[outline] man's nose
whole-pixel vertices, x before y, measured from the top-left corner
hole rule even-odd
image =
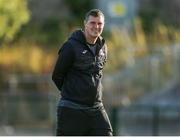
[[[94,27],[97,28],[100,26],[96,23]]]

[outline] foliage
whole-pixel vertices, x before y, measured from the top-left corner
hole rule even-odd
[[[45,46],[48,47],[55,47],[59,46],[59,44],[63,43],[68,34],[69,30],[69,25],[68,21],[59,19],[55,17],[50,17],[40,22],[31,22],[25,26],[24,26],[22,30],[18,35],[18,40],[24,39],[28,39],[30,41],[38,44],[39,45]]]
[[[32,21],[22,27],[24,28],[19,32],[17,38],[16,36],[16,40],[27,39],[32,42],[36,43],[39,45],[48,47],[55,48],[63,43],[67,38],[70,32],[79,26],[81,26],[83,25],[84,13],[88,12],[86,11],[92,8],[92,2],[89,0],[83,1],[79,0],[73,1],[75,0],[67,0],[69,1],[64,1],[70,11],[70,16],[69,16],[65,18],[59,18],[55,16],[51,16],[41,21]]]
[[[140,6],[137,13],[138,15],[141,19],[142,23],[142,27],[145,32],[145,33],[150,34],[156,26],[156,20],[160,20],[162,24],[169,26],[173,25],[177,27],[179,27],[180,23],[179,16],[178,8],[179,10],[179,4],[178,0],[171,0],[173,1],[165,0],[152,0],[148,1],[144,1],[144,3],[143,4],[139,3],[140,5]]]
[[[56,59],[59,47],[68,35],[72,28],[70,28],[70,24],[66,24],[65,22],[50,18],[49,21],[43,24],[36,24],[32,27],[27,27],[23,29],[23,31],[19,37],[19,41],[17,41],[6,46],[0,47],[0,56],[1,54],[0,62],[1,70],[11,73],[34,73],[38,74],[47,73],[51,73],[53,65]],[[135,22],[134,31],[133,33],[128,32],[125,28],[116,28],[112,29],[110,33],[105,33],[106,40],[108,47],[108,59],[107,64],[105,68],[106,73],[112,73],[123,69],[127,67],[131,67],[138,59],[143,58],[152,53],[154,48],[158,45],[161,47],[170,45],[172,43],[176,43],[180,42],[180,30],[171,26],[166,26],[161,22],[157,20],[155,27],[149,35],[144,32],[142,25],[142,22],[138,17]],[[45,43],[50,47],[43,47]],[[52,47],[53,41],[56,46]],[[47,29],[50,27],[52,30]],[[53,36],[48,36],[48,34],[51,35]],[[55,36],[55,38],[52,37]]]
[[[5,70],[8,73],[25,73],[44,74],[49,73],[52,71],[51,69],[53,65],[55,58],[54,51],[49,49],[47,50],[44,49],[36,44],[26,41],[20,41],[22,42],[18,42],[12,46],[13,45],[1,46],[0,49],[0,54],[1,56],[0,61],[1,71]]]
[[[134,65],[138,59],[143,58],[149,55],[153,54],[155,48],[160,47],[158,48],[162,48],[170,46],[175,43],[179,43],[180,41],[180,29],[171,26],[167,26],[164,24],[159,20],[155,21],[155,25],[150,34],[145,33],[143,29],[142,22],[138,17],[135,21],[134,32],[132,33],[128,32],[125,28],[116,28],[112,29],[109,39],[107,39],[108,51],[108,60],[107,65],[105,69],[106,73],[112,73],[123,69],[127,67],[130,67]]]
[[[71,16],[69,18],[74,21],[77,22],[78,25],[79,23],[81,24],[83,23],[84,15],[85,17],[84,13],[85,13],[93,7],[93,2],[90,0],[82,0],[84,1],[80,0],[66,0],[65,2],[68,7],[70,10]]]
[[[154,21],[155,23],[155,21],[158,17],[158,13],[157,15],[158,12],[154,10],[143,10],[139,12],[139,16],[140,16],[142,22],[142,26],[143,30],[147,33],[152,33],[152,31],[155,26]]]
[[[15,35],[20,29],[22,25],[27,23],[28,22],[30,17],[29,12],[27,6],[27,1],[25,0],[0,0],[0,27],[0,42],[7,42],[12,41]]]

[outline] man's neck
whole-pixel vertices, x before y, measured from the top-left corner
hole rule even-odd
[[[95,44],[97,39],[99,38],[97,37],[89,37],[84,31],[85,39],[86,37],[86,42],[90,44]]]
[[[86,37],[86,39],[87,43],[91,44],[95,44],[97,39],[98,38],[90,38]]]

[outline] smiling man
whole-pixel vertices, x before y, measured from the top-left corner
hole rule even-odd
[[[112,128],[108,117],[102,102],[102,83],[101,85],[102,77],[102,71],[107,59],[107,48],[104,40],[101,36],[104,26],[105,17],[101,11],[97,9],[92,9],[86,14],[84,22],[84,30],[77,30],[72,33],[68,39],[61,48],[58,53],[59,54],[53,73],[52,78],[54,82],[57,87],[61,92],[61,97],[58,105],[57,112],[57,126],[56,135],[67,135],[72,136],[70,135],[85,136],[83,135],[94,136],[98,135],[105,136],[112,136]]]

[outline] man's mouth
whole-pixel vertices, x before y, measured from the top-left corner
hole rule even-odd
[[[98,33],[100,32],[96,30],[92,31],[97,34]]]

